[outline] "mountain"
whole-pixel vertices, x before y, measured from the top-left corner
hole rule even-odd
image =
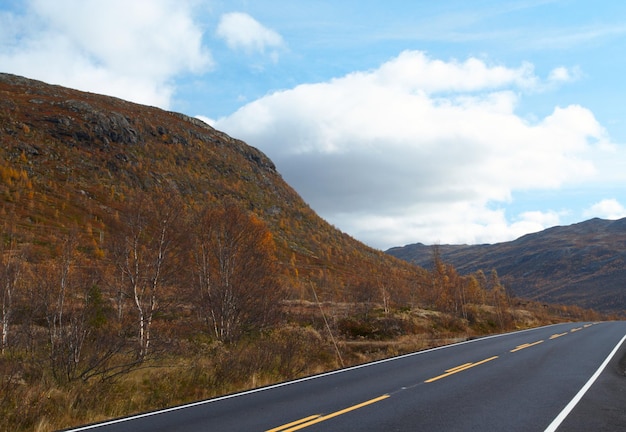
[[[205,202],[233,201],[257,215],[270,229],[276,241],[279,258],[287,272],[316,285],[322,293],[341,301],[344,286],[353,286],[376,278],[383,269],[393,268],[403,271],[412,267],[403,262],[359,242],[336,229],[318,216],[282,178],[271,160],[259,150],[216,130],[199,120],[185,115],[96,94],[83,92],[8,74],[0,74],[0,209],[6,222],[8,214],[14,219],[12,226],[21,242],[50,249],[58,242],[58,233],[77,226],[86,245],[97,244],[110,233],[110,228],[105,221],[126,197],[138,191],[152,193],[161,190],[172,191],[188,205]],[[287,285],[298,285],[298,280],[288,280]]]
[[[536,233],[526,235],[514,241],[488,245],[437,245],[442,260],[453,265],[462,275],[482,270],[486,273],[494,269],[510,291],[517,296],[547,302],[571,304],[604,312],[623,313],[626,308],[626,218],[614,221],[595,218],[587,221],[567,226],[558,226]],[[429,267],[433,257],[433,247],[418,243],[386,250],[391,255],[422,266]]]

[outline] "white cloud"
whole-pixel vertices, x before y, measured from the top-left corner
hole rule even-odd
[[[284,43],[282,37],[275,31],[264,26],[248,14],[240,12],[233,12],[222,15],[216,31],[217,36],[224,39],[229,48],[234,49],[242,49],[247,52],[257,52],[264,53],[266,48],[281,48]],[[277,55],[275,50],[272,54]]]
[[[428,93],[458,91],[477,91],[514,84],[520,87],[531,87],[535,85],[537,79],[533,73],[533,65],[524,62],[517,70],[498,65],[490,66],[475,58],[470,58],[463,62],[453,60],[448,62],[430,58],[425,53],[418,51],[404,51],[397,57],[384,64],[373,75],[371,72],[354,74],[375,80],[382,86],[397,86],[408,91],[423,91]]]
[[[168,108],[174,89],[172,78],[181,73],[200,73],[212,65],[211,55],[202,45],[202,31],[193,19],[192,3],[188,1],[166,0],[112,0],[105,2],[97,0],[29,0],[26,16],[18,16],[7,13],[2,16],[0,24],[11,23],[10,30],[0,33],[0,63],[5,71],[75,88],[118,96],[133,101]]]
[[[504,239],[509,239],[518,238],[526,234],[540,231],[548,227],[559,225],[561,214],[554,211],[528,211],[520,214],[510,225],[505,222],[503,230],[497,238]]]
[[[584,217],[597,217],[605,219],[613,220],[620,219],[626,217],[626,208],[615,199],[604,199],[594,204],[584,212]]]
[[[597,173],[590,155],[608,141],[605,131],[588,109],[576,105],[555,108],[549,116],[531,123],[515,113],[516,105],[524,90],[538,88],[544,85],[527,63],[516,69],[487,64],[479,59],[447,62],[430,58],[421,52],[405,52],[374,70],[354,73],[324,83],[301,85],[289,90],[277,92],[250,103],[231,115],[216,122],[216,127],[242,139],[268,153],[288,182],[327,220],[354,236],[375,246],[386,247],[413,242],[476,243],[510,240],[530,229],[539,230],[558,220],[558,215],[550,213],[539,214],[505,215],[503,210],[494,210],[498,203],[509,203],[514,190],[554,189],[590,179]]]
[[[548,77],[548,82],[553,83],[565,83],[575,81],[581,77],[582,73],[580,68],[576,67],[569,69],[565,67],[561,66],[553,69],[550,73]]]

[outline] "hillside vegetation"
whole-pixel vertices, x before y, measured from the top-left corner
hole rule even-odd
[[[0,73],[0,407],[0,429],[46,431],[191,401],[480,335],[571,319],[598,319],[596,314],[576,307],[552,306],[511,298],[495,272],[476,272],[463,276],[434,253],[430,271],[365,246],[321,220],[283,180],[271,161],[261,152],[190,117],[113,98],[81,92]]]

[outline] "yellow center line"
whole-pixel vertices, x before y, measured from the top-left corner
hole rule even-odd
[[[578,331],[582,329],[582,327],[578,327],[578,328],[571,329],[570,332],[574,332]]]
[[[466,368],[472,365],[472,363],[465,363],[465,364],[449,369],[448,369],[444,372],[457,372]]]
[[[586,328],[591,326],[594,324],[588,323],[590,324],[586,324],[582,327]]]
[[[538,344],[545,342],[543,341],[545,340],[541,340],[533,343],[528,343],[521,345],[518,346],[514,349],[509,351],[512,353]]]
[[[313,425],[338,416],[380,401],[389,398],[390,394],[386,394],[375,398],[330,414],[324,415],[315,415],[292,422],[267,431],[265,432],[293,432]]]
[[[554,334],[549,338],[550,340],[555,339],[557,338],[565,335],[569,333],[567,332],[563,332],[565,333],[555,334]]]
[[[515,349],[510,351],[510,352],[514,352],[521,349],[528,347],[529,345],[527,342],[526,344],[518,345]]]
[[[468,369],[490,361],[498,358],[500,356],[494,356],[475,363],[467,363],[464,365],[459,366],[455,368],[450,369],[447,373],[434,377],[424,381],[426,383],[430,383],[449,376],[454,374]]]
[[[272,429],[267,430],[266,432],[278,432],[283,431],[293,426],[299,425],[301,424],[320,417],[322,416],[319,413],[318,415],[314,415],[297,420]]]

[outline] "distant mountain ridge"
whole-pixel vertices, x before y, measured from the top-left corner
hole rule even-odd
[[[521,297],[554,303],[574,304],[604,312],[623,314],[626,309],[626,218],[613,221],[596,218],[576,224],[553,227],[540,232],[526,235],[513,241],[494,244],[474,245],[438,245],[442,260],[453,265],[462,274],[468,274],[481,269],[486,272],[495,269],[511,293]],[[391,255],[427,268],[431,267],[433,247],[418,243],[386,250]]]

